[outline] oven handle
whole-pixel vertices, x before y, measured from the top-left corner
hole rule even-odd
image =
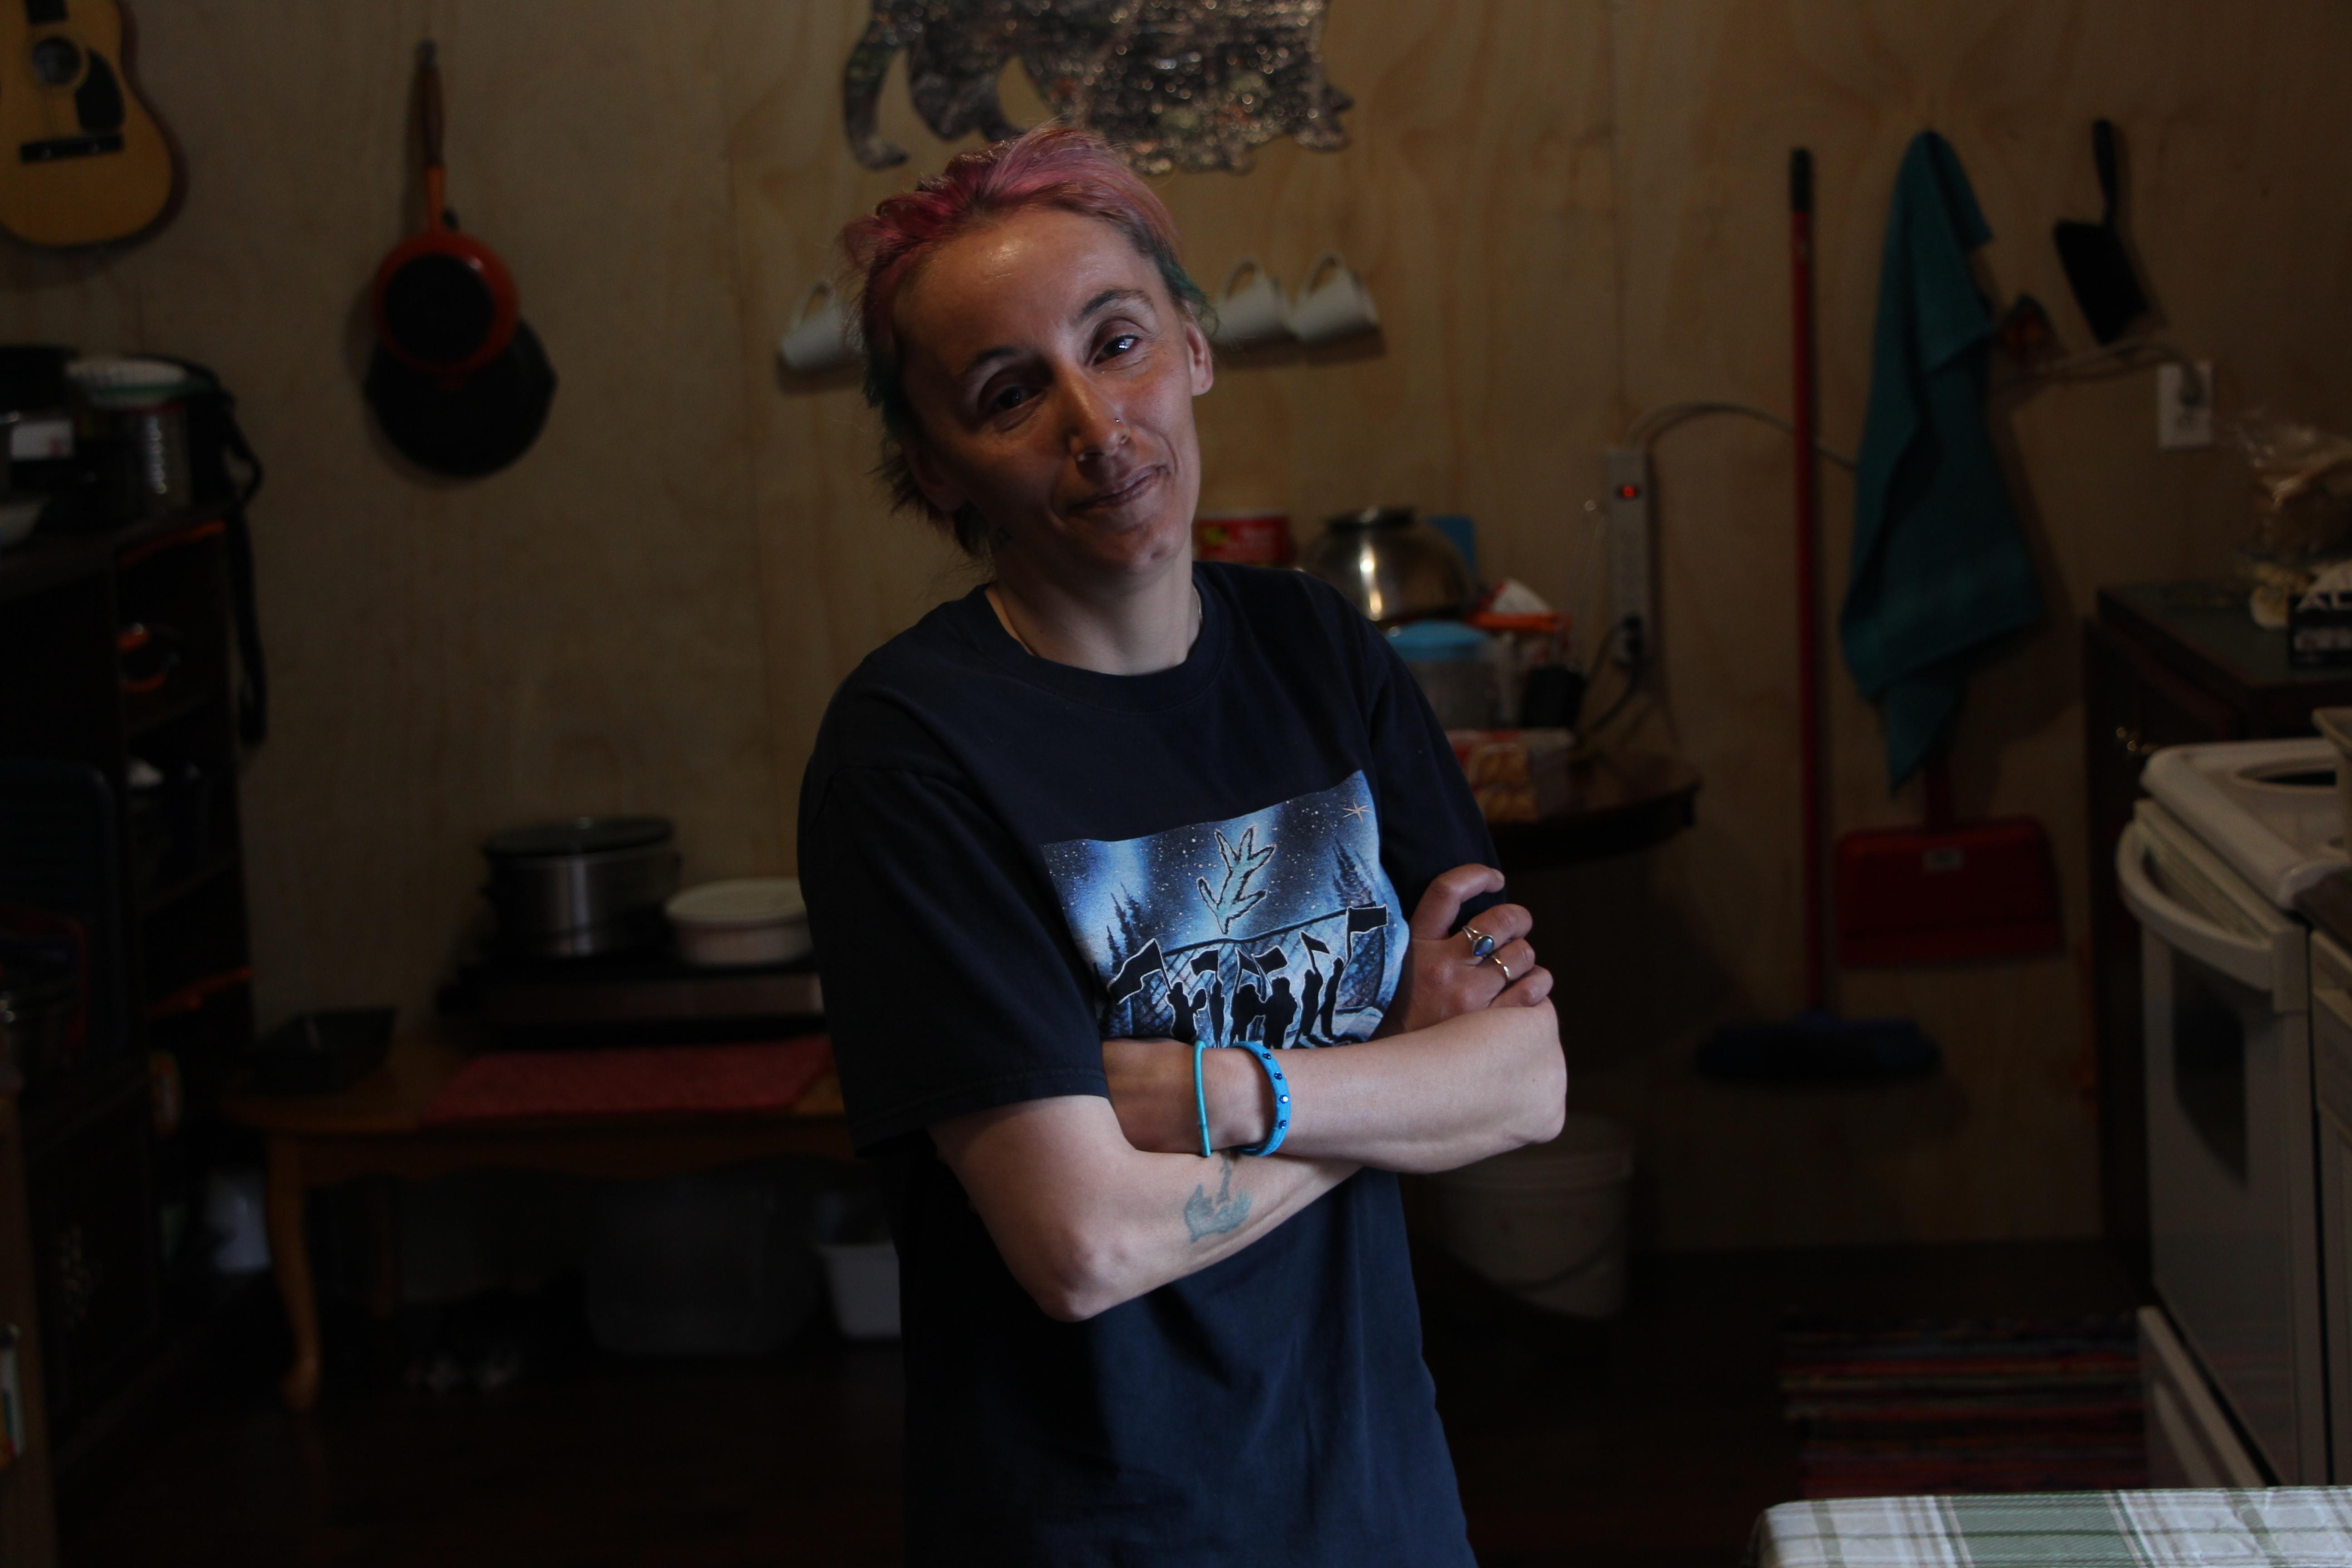
[[[2273,950],[2269,939],[2240,935],[2180,905],[2158,888],[2146,870],[2147,844],[2143,829],[2136,823],[2126,826],[2117,846],[2116,866],[2123,900],[2142,925],[2170,946],[2265,994],[2273,989]]]

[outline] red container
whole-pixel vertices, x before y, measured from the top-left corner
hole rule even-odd
[[[1267,512],[1217,514],[1197,517],[1192,527],[1196,559],[1275,566],[1288,566],[1294,558],[1286,514]]]
[[[2041,823],[2030,818],[2006,818],[1912,828],[1858,832],[1843,837],[1835,847],[1835,885],[1839,962],[1849,967],[1868,967],[2019,955],[2055,951],[2063,945],[2052,846]]]

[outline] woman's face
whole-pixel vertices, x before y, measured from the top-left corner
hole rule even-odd
[[[1157,270],[1116,227],[1082,215],[1040,207],[953,239],[926,261],[895,304],[905,389],[920,427],[907,452],[915,479],[930,502],[951,516],[968,503],[979,510],[1001,560],[1019,559],[1054,574],[1141,576],[1186,555],[1199,489],[1198,445],[1191,401],[1213,384],[1211,353],[1200,330],[1170,295]]]

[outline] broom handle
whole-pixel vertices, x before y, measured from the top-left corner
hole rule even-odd
[[[1801,772],[1801,838],[1806,1002],[1809,1010],[1827,1007],[1822,782],[1819,658],[1814,331],[1813,328],[1812,166],[1809,150],[1800,147],[1790,154],[1790,170],[1794,386],[1795,501],[1797,533],[1798,662]]]

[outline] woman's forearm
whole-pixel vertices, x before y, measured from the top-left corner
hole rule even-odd
[[[1356,1045],[1279,1053],[1291,1090],[1291,1125],[1280,1154],[1303,1159],[1339,1159],[1396,1172],[1426,1173],[1445,1170],[1558,1135],[1565,1112],[1566,1072],[1554,1009],[1548,1005],[1465,1013],[1430,1027]],[[1213,1132],[1221,1146],[1251,1146],[1265,1138],[1274,1109],[1266,1076],[1245,1051],[1210,1052],[1216,1078],[1210,1087]]]
[[[1048,1315],[1071,1322],[1083,1320],[1202,1268],[1252,1244],[1355,1173],[1356,1163],[1331,1160],[1268,1160],[1142,1152],[1129,1145],[1107,1100],[1092,1097],[1062,1097],[959,1118],[931,1130],[941,1154],[961,1181],[1012,1273]]]

